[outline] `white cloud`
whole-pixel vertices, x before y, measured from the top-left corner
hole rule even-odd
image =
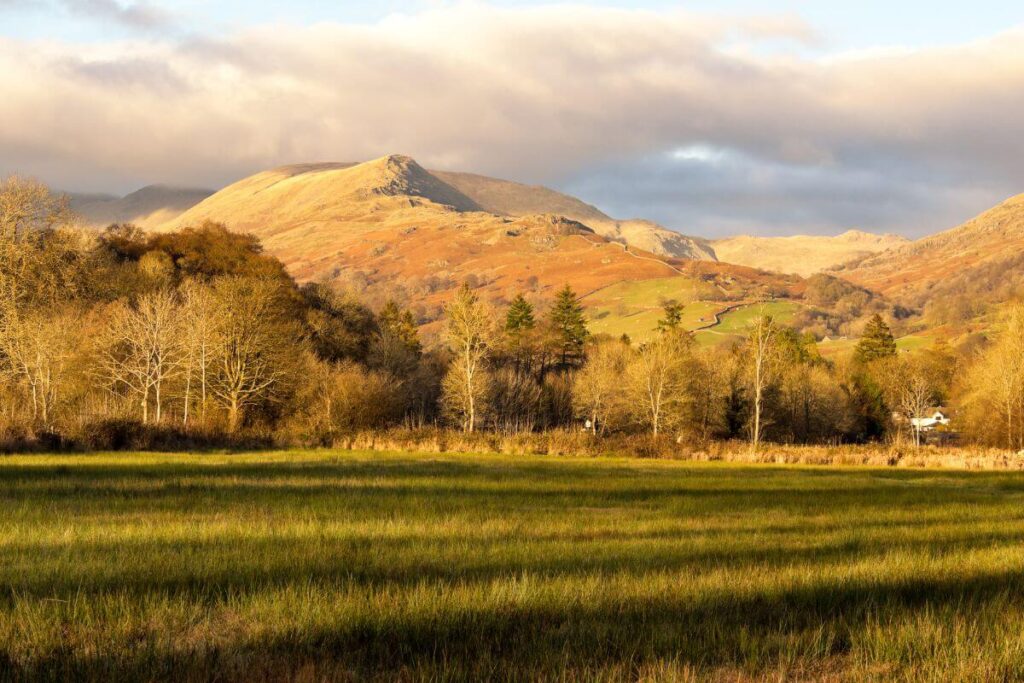
[[[635,160],[681,153],[687,162],[712,162],[723,149],[752,164],[735,178],[755,179],[754,167],[790,168],[784,190],[803,176],[808,188],[840,186],[810,180],[870,175],[895,187],[928,184],[967,193],[986,185],[996,194],[1014,186],[1024,191],[1024,118],[1023,30],[969,45],[929,50],[872,53],[817,60],[792,54],[733,48],[763,40],[815,40],[814,34],[797,19],[727,19],[678,13],[561,7],[503,10],[468,4],[390,18],[375,25],[266,26],[219,38],[128,41],[96,46],[0,39],[0,171],[26,171],[66,187],[94,189],[149,180],[212,185],[270,166],[297,161],[364,159],[392,152],[408,153],[428,164],[549,183],[586,176],[585,169],[628,168]],[[600,204],[618,188],[597,189],[588,199]],[[899,213],[899,197],[888,198],[891,222]],[[643,184],[630,183],[643,198]]]

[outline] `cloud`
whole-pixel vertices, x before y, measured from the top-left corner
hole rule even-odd
[[[394,152],[411,154],[429,166],[467,170],[578,189],[586,199],[616,213],[653,217],[683,231],[873,228],[918,230],[917,217],[951,223],[998,196],[1024,190],[1024,58],[1021,29],[965,46],[810,58],[802,50],[777,50],[778,41],[814,41],[815,34],[797,19],[720,18],[680,13],[558,6],[511,10],[464,4],[388,18],[374,25],[328,24],[253,28],[223,37],[126,41],[98,46],[0,40],[0,171],[21,170],[67,188],[98,189],[149,181],[215,185],[270,166],[299,161],[366,159]],[[755,49],[765,39],[773,49]]]
[[[168,28],[173,22],[172,15],[156,6],[146,2],[123,3],[116,0],[0,0],[0,10],[9,9],[17,10],[46,11],[60,10],[76,16],[103,22],[108,22],[134,29],[150,30]]]

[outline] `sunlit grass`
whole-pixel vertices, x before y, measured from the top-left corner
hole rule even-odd
[[[822,678],[935,680],[1014,679],[1024,670],[1024,479],[1020,474],[792,467],[494,456],[425,456],[294,452],[238,455],[23,456],[0,459],[0,672],[5,678],[184,679],[331,678],[567,679]]]

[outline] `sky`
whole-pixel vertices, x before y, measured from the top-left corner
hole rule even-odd
[[[1018,2],[729,0],[680,2],[400,1],[369,2],[201,0],[0,0],[0,172],[33,175],[63,190],[124,193],[150,183],[217,188],[257,171],[288,163],[361,160],[401,152],[432,168],[478,172],[574,193],[618,218],[648,218],[688,234],[716,237],[734,234],[833,234],[853,228],[918,236],[948,228],[1024,189],[1024,5]]]

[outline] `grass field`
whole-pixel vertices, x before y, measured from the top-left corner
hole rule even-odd
[[[747,466],[648,461],[293,452],[244,455],[21,456],[0,458],[0,677],[5,679],[322,680],[378,678],[384,680],[631,680],[744,679],[1013,680],[1024,676],[1024,477],[1008,473]]]
[[[783,325],[790,324],[799,305],[789,301],[777,301],[759,305],[745,305],[720,315],[720,323],[708,329],[699,331],[696,336],[699,343],[703,345],[712,345],[732,343],[745,339],[752,324],[763,311],[773,317],[775,321]]]
[[[694,301],[698,286],[697,282],[689,278],[679,276],[646,280],[620,282],[592,293],[581,300],[586,309],[589,330],[595,334],[606,334],[616,338],[626,333],[634,340],[642,343],[653,337],[657,329],[658,321],[664,317],[663,301],[676,301],[684,304],[683,325],[691,330],[707,325],[713,321],[715,313],[728,306],[720,302]]]

